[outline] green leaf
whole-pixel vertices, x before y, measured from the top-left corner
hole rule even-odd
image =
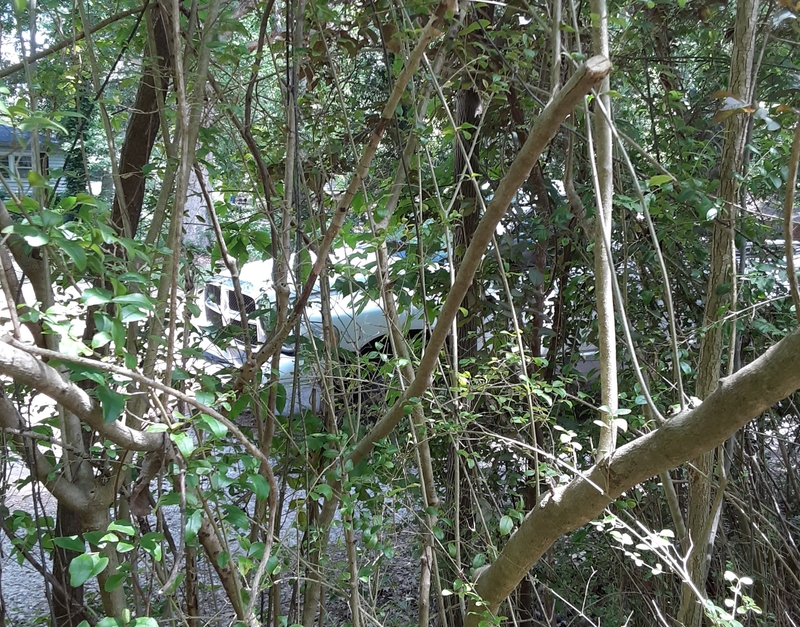
[[[23,236],[27,244],[34,248],[46,245],[50,240],[49,236],[33,227],[29,227],[29,230]]]
[[[73,196],[65,197],[60,200],[57,206],[61,211],[65,213],[70,211],[77,203],[77,199]]]
[[[78,556],[72,560],[69,567],[70,579],[70,585],[73,587],[78,587],[82,585],[91,578],[96,576],[105,569],[109,561],[108,557],[94,553],[85,553]]]
[[[652,187],[659,186],[673,181],[673,177],[665,174],[655,175],[649,179],[649,186]]]
[[[75,198],[76,203],[94,207],[97,206],[97,201],[94,197],[89,194],[83,193],[78,193]]]
[[[148,310],[153,310],[154,306],[150,300],[145,294],[137,293],[132,293],[119,296],[113,298],[113,302],[121,304],[127,304],[134,305],[137,307]]]
[[[246,513],[236,506],[223,504],[222,508],[226,513],[224,519],[238,529],[244,530],[249,528],[249,520]]]
[[[85,541],[74,535],[73,536],[63,537],[56,537],[52,539],[53,543],[57,546],[72,551],[82,553],[85,551]]]
[[[267,561],[266,569],[269,574],[273,575],[279,573],[279,569],[280,563],[277,557],[272,554]]]
[[[158,627],[158,623],[154,618],[150,617],[140,617],[135,619],[130,625],[133,627]]]
[[[144,284],[148,284],[149,280],[143,275],[139,273],[133,272],[126,272],[118,276],[118,280],[122,282],[135,283]]]
[[[132,305],[123,305],[121,313],[122,315],[121,320],[123,324],[142,321],[148,319],[148,314],[142,311],[139,307]]]
[[[112,543],[116,544],[119,540],[119,538],[116,534],[112,533],[105,533],[98,543],[99,548],[104,548],[108,543]]]
[[[104,587],[106,592],[110,592],[120,587],[123,583],[128,574],[124,572],[122,573],[118,573],[110,576],[107,580]]]
[[[249,395],[243,393],[236,401],[231,408],[229,418],[234,420],[240,415],[243,410],[247,408],[251,400]]]
[[[41,115],[30,115],[20,123],[20,129],[26,131],[37,132],[43,130],[50,129],[66,135],[68,132],[63,126],[52,120]]]
[[[469,25],[461,30],[459,34],[460,37],[463,37],[471,33],[480,29],[480,23],[476,21],[472,21]]]
[[[92,340],[91,345],[93,349],[100,348],[107,345],[111,340],[111,335],[105,332],[99,332],[95,334]]]
[[[109,423],[113,422],[119,418],[123,411],[125,406],[125,397],[104,385],[97,387],[97,395],[100,401],[102,407],[104,423]]]
[[[98,546],[102,538],[105,534],[101,531],[90,531],[83,534],[85,539],[90,545],[94,546]]]
[[[204,414],[199,417],[199,422],[201,426],[212,434],[217,438],[220,439],[224,438],[228,431],[228,428],[218,420],[205,414]]]
[[[259,474],[251,474],[248,478],[247,485],[251,487],[258,500],[265,500],[269,497],[270,488],[269,484],[265,478]]]
[[[195,397],[198,402],[208,407],[213,405],[216,397],[213,393],[199,390],[195,392]]]
[[[87,257],[83,248],[76,243],[65,239],[59,239],[57,244],[72,260],[76,268],[80,272],[84,272],[87,265]]]
[[[187,517],[185,531],[185,541],[190,544],[193,543],[201,526],[203,510],[195,510]]]
[[[151,532],[144,535],[140,540],[140,546],[156,561],[161,561],[162,555],[161,543],[164,539],[164,535],[159,532]]]
[[[170,437],[184,457],[189,458],[196,447],[191,437],[186,432],[178,432],[176,433],[171,433]]]
[[[87,306],[94,306],[106,304],[111,301],[113,295],[107,290],[100,288],[89,288],[82,293],[81,298],[81,302]]]
[[[48,179],[43,176],[34,170],[30,170],[28,173],[27,178],[29,185],[34,188],[48,188]]]
[[[136,529],[133,524],[127,521],[114,521],[109,524],[108,529],[109,532],[119,532],[133,537],[136,533]]]
[[[326,484],[321,484],[315,487],[315,491],[326,498],[328,500],[332,499],[333,495],[333,492],[330,486]]]
[[[509,516],[505,515],[500,518],[498,529],[502,535],[508,535],[513,529],[513,521]]]

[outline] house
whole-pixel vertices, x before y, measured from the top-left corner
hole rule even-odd
[[[33,167],[33,158],[30,132],[22,132],[10,126],[0,124],[0,196],[7,199],[12,195],[27,195],[30,190],[28,175]],[[40,135],[38,158],[41,164],[42,172],[47,176],[50,172],[63,170],[66,158],[57,143]],[[66,181],[62,177],[58,182],[57,193],[64,193],[66,186]],[[56,180],[51,180],[50,184],[56,184]]]

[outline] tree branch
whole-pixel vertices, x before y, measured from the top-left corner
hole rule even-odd
[[[0,374],[5,375],[46,395],[74,414],[102,435],[127,450],[150,451],[162,448],[164,435],[159,433],[145,433],[131,428],[118,421],[108,423],[104,421],[101,408],[86,392],[73,383],[65,380],[57,370],[24,351],[9,344],[10,336],[5,336],[0,341]]]
[[[557,538],[581,526],[601,513],[609,503],[625,491],[659,473],[699,456],[723,442],[749,421],[774,404],[800,388],[800,331],[795,331],[756,360],[733,375],[720,381],[718,389],[698,407],[675,416],[658,429],[619,448],[607,460],[596,465],[583,476],[545,496],[527,516],[493,563],[477,579],[475,590],[493,613]],[[467,623],[467,627],[477,627],[481,610],[473,604]],[[604,493],[598,490],[597,485],[605,487]]]
[[[15,348],[44,357],[79,364],[109,372],[128,378],[147,387],[161,391],[223,423],[251,454],[262,462],[268,459],[242,432],[232,421],[212,408],[205,405],[192,396],[183,393],[159,381],[147,377],[139,373],[108,363],[79,357],[75,357],[23,344],[7,337],[0,338],[0,342],[10,342]],[[156,450],[154,449],[133,449],[137,450]],[[2,373],[2,366],[0,362],[0,373]]]
[[[375,443],[387,436],[404,415],[404,407],[410,399],[420,397],[427,387],[452,324],[495,230],[521,185],[527,180],[534,164],[559,129],[561,123],[593,86],[611,71],[611,63],[606,58],[597,56],[590,59],[575,73],[570,81],[546,107],[538,117],[525,143],[497,188],[465,254],[453,285],[439,315],[414,379],[405,393],[355,448],[350,457],[355,465],[371,453]]]
[[[371,454],[376,443],[387,436],[405,415],[406,406],[416,404],[427,388],[452,324],[495,230],[521,185],[527,180],[534,165],[545,148],[556,134],[561,124],[580,101],[612,68],[610,60],[597,56],[590,59],[578,69],[570,80],[539,115],[527,139],[498,186],[464,256],[454,282],[437,320],[413,380],[399,399],[354,448],[348,457],[354,466]],[[333,496],[325,501],[318,523],[323,529],[330,525],[339,502],[341,482],[332,482]]]
[[[26,435],[17,434],[12,436],[17,445],[27,453],[31,454],[31,459],[25,462],[30,466],[30,470],[37,480],[41,481],[55,498],[73,511],[81,511],[86,509],[90,502],[89,496],[81,486],[71,483],[64,478],[61,473],[56,473],[52,465],[30,439],[26,440]],[[0,428],[17,431],[21,433],[26,432],[26,427],[17,409],[10,399],[0,389]]]

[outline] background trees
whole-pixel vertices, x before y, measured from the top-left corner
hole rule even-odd
[[[628,623],[790,624],[796,615],[797,419],[793,396],[800,383],[792,305],[780,208],[786,190],[797,104],[795,7],[754,3],[546,3],[316,2],[221,3],[15,3],[2,13],[3,122],[12,138],[5,155],[31,155],[30,168],[3,166],[2,277],[8,332],[0,346],[5,461],[57,498],[58,508],[44,511],[17,496],[24,479],[4,482],[3,528],[21,558],[40,564],[56,623],[171,620],[286,624],[478,624],[482,621]],[[329,316],[331,292],[381,302],[393,333],[354,355],[340,350]],[[204,280],[224,267],[230,276],[240,326],[201,329]],[[319,410],[295,412],[278,375],[282,346],[293,344],[298,376],[319,378]],[[269,259],[272,297],[248,305],[239,270],[252,259]],[[224,368],[202,358],[208,343],[239,346],[242,359]],[[427,323],[427,333],[405,334],[397,314],[414,308]],[[320,329],[304,326],[309,300],[324,313]],[[269,333],[265,341],[244,331],[254,319]],[[329,251],[351,250],[346,262],[328,263]],[[81,589],[97,577],[100,604]],[[65,154],[64,169],[49,167],[47,155]],[[603,376],[593,375],[599,345]]]

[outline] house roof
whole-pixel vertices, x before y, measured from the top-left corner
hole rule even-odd
[[[30,132],[20,134],[17,130],[10,126],[4,125],[0,125],[0,143],[11,143],[19,139],[27,142],[30,137]]]
[[[9,125],[0,124],[0,144],[10,145],[12,144],[16,147],[22,145],[26,145],[29,143],[31,136],[31,131],[26,131],[22,132]],[[39,139],[40,143],[57,144],[57,142],[40,134]]]

